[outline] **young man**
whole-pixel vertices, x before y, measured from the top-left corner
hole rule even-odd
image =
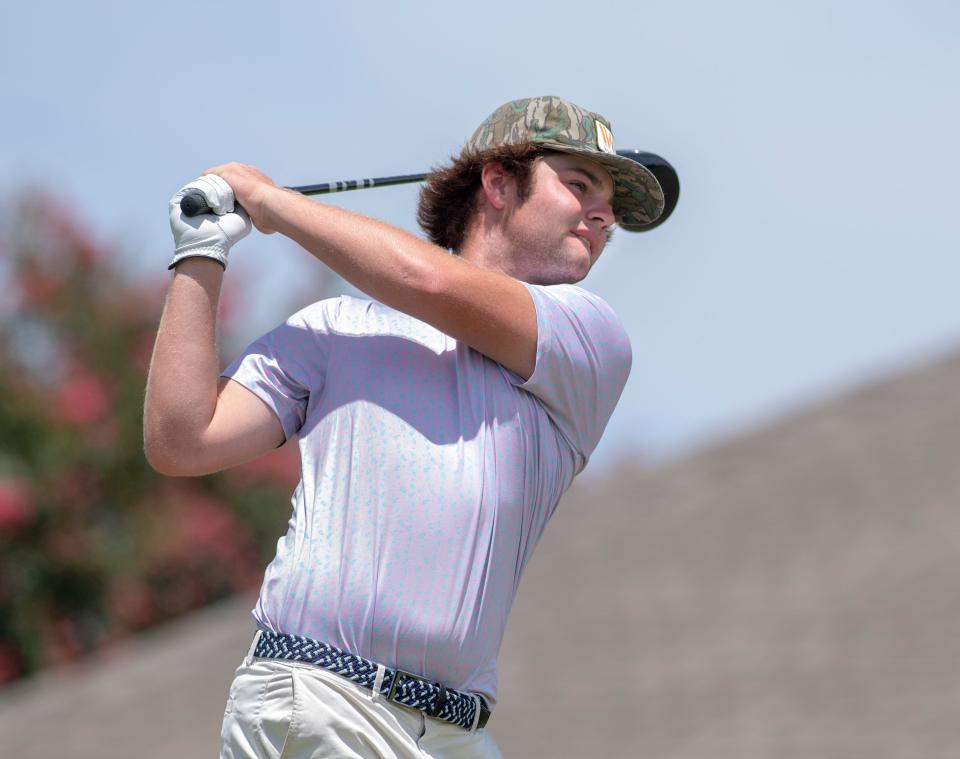
[[[629,341],[617,317],[601,299],[575,286],[598,260],[614,223],[627,227],[651,222],[663,211],[663,193],[652,173],[615,153],[607,120],[555,96],[509,102],[482,123],[452,166],[434,173],[423,191],[418,217],[435,245],[384,224],[284,191],[254,168],[235,164],[215,167],[171,200],[175,272],[158,333],[145,402],[145,449],[157,470],[172,475],[202,475],[249,461],[297,435],[303,464],[289,527],[266,574],[254,616],[259,632],[231,687],[222,733],[223,757],[486,757],[500,754],[484,727],[496,702],[496,656],[521,572],[559,499],[595,448],[626,382],[631,360]],[[263,232],[278,232],[294,240],[375,300],[340,297],[311,305],[253,344],[218,377],[214,318],[229,247],[249,231],[250,222]],[[190,189],[201,189],[218,215],[186,219],[178,201]]]

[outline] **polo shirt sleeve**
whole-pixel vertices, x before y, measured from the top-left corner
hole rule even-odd
[[[311,395],[322,392],[331,346],[331,338],[340,303],[339,298],[316,303],[296,313],[280,325],[251,343],[221,374],[241,384],[265,402],[278,418],[287,439],[295,435],[303,425]]]
[[[536,307],[538,334],[535,370],[528,380],[517,385],[538,399],[561,434],[578,455],[580,471],[596,447],[620,397],[630,372],[632,357],[630,342],[622,323],[609,305],[599,297],[575,285],[531,285],[525,283]]]

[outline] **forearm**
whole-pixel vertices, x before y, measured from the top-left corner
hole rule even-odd
[[[299,244],[361,291],[394,308],[420,318],[426,317],[424,296],[436,291],[441,271],[444,267],[467,265],[441,249],[400,229],[346,210],[316,202],[292,192],[276,189],[264,198],[264,209],[267,225]]]
[[[217,387],[219,364],[216,347],[216,315],[224,269],[215,261],[205,258],[190,258],[178,263],[162,314],[148,376],[144,412],[145,453],[157,469],[169,469],[172,462],[189,453],[191,445],[198,441],[212,419],[217,403]]]

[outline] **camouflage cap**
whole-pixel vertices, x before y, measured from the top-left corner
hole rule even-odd
[[[606,168],[613,178],[615,190],[612,204],[617,223],[627,230],[649,224],[657,219],[665,208],[664,192],[655,176],[641,164],[616,154],[610,122],[602,116],[555,96],[543,96],[512,101],[501,106],[480,125],[464,147],[464,152],[481,152],[500,145],[534,143],[553,150],[585,156]]]

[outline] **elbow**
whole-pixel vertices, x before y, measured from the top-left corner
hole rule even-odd
[[[174,462],[167,458],[160,455],[154,450],[145,448],[145,458],[153,470],[159,474],[170,477],[181,476]]]
[[[147,463],[159,474],[170,477],[183,477],[196,476],[206,473],[197,469],[198,459],[192,452],[190,447],[163,435],[156,431],[145,427],[144,436],[144,453]]]
[[[146,405],[143,421],[143,449],[145,458],[150,467],[160,474],[170,476],[174,476],[175,463],[171,454],[173,447],[160,419],[151,413],[150,405]]]
[[[178,462],[175,456],[173,456],[167,446],[151,441],[149,437],[145,436],[144,447],[144,452],[146,460],[151,467],[159,474],[172,477],[177,476],[183,476]]]

